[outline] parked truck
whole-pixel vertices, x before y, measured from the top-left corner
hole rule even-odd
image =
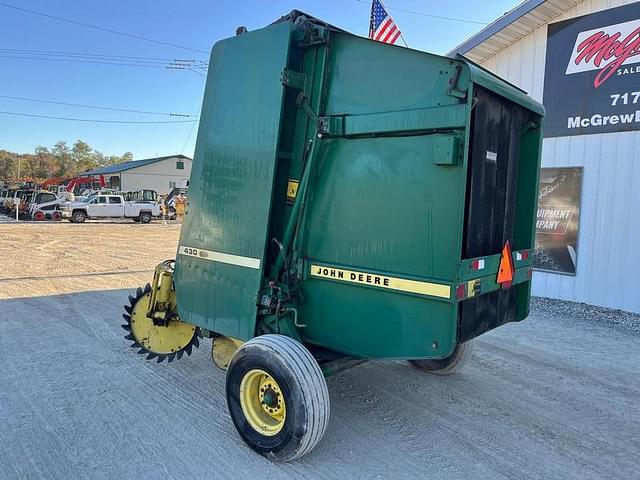
[[[325,377],[366,360],[383,359],[405,360],[422,371],[442,375],[456,373],[469,358],[473,339],[501,325],[526,319],[529,307],[543,107],[524,92],[463,57],[447,58],[357,37],[296,10],[270,26],[218,42],[212,51],[190,183],[189,201],[175,259],[158,265],[152,282],[129,297],[124,313],[126,337],[148,359],[173,361],[191,353],[201,337],[212,338],[212,360],[226,372],[226,403],[237,432],[250,447],[271,459],[290,460],[308,453],[323,437],[329,418],[329,395]]]
[[[148,223],[155,217],[159,217],[161,213],[159,204],[151,202],[127,202],[122,195],[106,194],[98,194],[89,197],[82,201],[66,202],[62,208],[62,217],[69,220],[74,223],[81,223],[88,219],[121,218],[128,218],[141,223]]]

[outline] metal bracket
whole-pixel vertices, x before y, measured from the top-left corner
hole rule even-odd
[[[344,135],[344,126],[345,120],[344,116],[324,116],[318,118],[318,133],[323,136],[326,135],[334,135],[339,136]]]
[[[466,99],[467,95],[467,91],[462,91],[457,89],[457,85],[461,74],[461,66],[456,64],[455,68],[455,72],[453,76],[449,81],[450,85],[450,89],[447,92],[447,94],[461,99]]]
[[[523,135],[529,131],[530,130],[539,129],[540,127],[539,123],[534,121],[529,121],[529,122],[525,124],[523,128],[522,135]]]
[[[312,22],[304,22],[304,33],[302,38],[299,42],[300,47],[305,47],[327,43],[329,35],[329,29],[323,26],[311,23]]]
[[[306,83],[307,78],[305,74],[298,72],[285,68],[282,73],[281,77],[281,81],[284,86],[297,89],[303,92],[307,93],[306,87]]]

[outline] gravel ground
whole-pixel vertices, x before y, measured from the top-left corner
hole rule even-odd
[[[446,479],[583,479],[640,478],[640,316],[590,306],[534,298],[531,317],[522,323],[506,325],[477,339],[474,358],[462,373],[451,377],[429,376],[401,362],[369,362],[328,379],[333,416],[323,441],[311,454],[292,464],[274,464],[252,453],[239,438],[227,413],[224,397],[224,374],[211,365],[208,340],[192,356],[169,364],[147,362],[126,344],[120,327],[122,308],[131,289],[150,280],[152,267],[175,254],[180,225],[12,223],[7,220],[0,232],[0,479],[181,479],[296,478],[347,479],[425,478]]]
[[[224,402],[224,374],[212,367],[206,340],[192,356],[166,365],[148,362],[128,347],[119,324],[128,289],[40,297],[0,300],[0,478],[5,479],[181,479],[296,478],[346,479],[410,478],[461,479],[583,479],[640,478],[640,355],[638,330],[626,325],[582,307],[561,302],[535,301],[532,316],[525,322],[504,326],[477,339],[474,357],[463,372],[453,377],[429,376],[401,362],[370,362],[332,377],[328,380],[333,413],[325,438],[311,454],[292,464],[274,464],[248,450],[235,432]]]
[[[72,224],[68,222],[12,222],[4,217],[4,222],[0,217],[0,299],[98,290],[108,288],[132,288],[149,281],[154,267],[163,260],[175,257],[180,229],[180,224],[165,224],[159,221],[144,225],[134,223],[130,221],[124,222]]]

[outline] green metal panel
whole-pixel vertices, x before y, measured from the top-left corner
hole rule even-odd
[[[212,51],[190,183],[189,203],[180,238],[180,248],[192,248],[188,252],[180,251],[177,257],[175,279],[180,317],[185,321],[239,339],[248,339],[254,335],[256,316],[256,297],[261,285],[265,266],[264,259],[278,146],[284,90],[281,80],[281,73],[287,66],[292,23],[285,22],[260,30],[218,42]]]
[[[303,341],[354,356],[382,358],[443,358],[450,354],[458,341],[460,303],[456,298],[456,287],[477,284],[477,293],[488,297],[500,287],[495,280],[500,258],[498,251],[485,255],[482,272],[473,270],[473,259],[462,258],[469,161],[475,85],[480,85],[540,116],[544,109],[520,90],[463,58],[451,59],[375,42],[332,29],[322,22],[302,17],[218,43],[213,51],[191,181],[190,203],[180,242],[183,254],[178,255],[176,278],[179,312],[184,320],[225,335],[247,340],[256,333],[257,294],[272,295],[274,302],[260,307],[258,332],[274,331],[300,337]],[[532,248],[540,138],[539,121],[523,126],[517,195],[515,249]],[[525,318],[529,308],[529,259],[516,263],[517,319]],[[314,264],[338,275],[354,274],[350,279],[313,274]],[[289,180],[300,182],[295,200],[286,197]],[[266,247],[271,237],[282,241],[283,251]]]
[[[459,222],[451,221],[463,207],[463,196],[450,194],[464,190],[464,173],[461,166],[435,166],[432,151],[432,135],[406,137],[385,137],[350,140],[344,139],[326,140],[319,155],[318,176],[310,190],[311,198],[308,208],[305,256],[311,259],[330,263],[451,281],[456,278],[457,264],[450,259],[459,257],[456,240],[461,234]]]
[[[442,358],[448,356],[456,345],[456,317],[457,305],[442,301],[427,300],[423,297],[399,293],[391,293],[366,287],[349,285],[328,281],[311,279],[304,283],[305,302],[301,312],[307,327],[299,330],[303,340],[350,355],[372,358]]]

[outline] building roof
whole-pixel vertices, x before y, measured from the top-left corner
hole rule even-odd
[[[526,0],[484,28],[448,53],[452,57],[458,54],[464,55],[476,62],[481,62],[494,55],[560,15],[581,2],[583,0]]]
[[[174,158],[192,160],[190,157],[181,154],[179,155],[173,155],[130,161],[99,168],[88,171],[84,174],[89,175],[113,174],[155,163],[161,161]]]

